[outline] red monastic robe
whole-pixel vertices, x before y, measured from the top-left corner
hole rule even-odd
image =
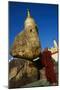
[[[51,56],[51,52],[47,50],[48,51],[43,51],[42,56],[42,65],[46,66],[45,67],[47,80],[51,83],[56,83],[56,74],[54,70],[54,64],[52,60],[50,59],[52,59]]]

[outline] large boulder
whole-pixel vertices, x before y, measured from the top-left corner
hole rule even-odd
[[[37,69],[34,65],[33,62],[25,60],[26,59],[21,60],[23,59],[15,59],[9,62],[9,88],[14,88],[18,87],[16,88],[21,87],[32,82],[36,81],[37,79],[38,74]]]
[[[31,59],[32,60],[34,58],[38,57],[41,51],[41,46],[38,34],[38,29],[36,24],[34,20],[30,15],[29,11],[28,10],[28,14],[26,19],[24,23],[24,27],[22,31],[23,32],[21,32],[16,36],[13,44],[11,49],[10,54],[14,57],[18,57],[27,59]]]

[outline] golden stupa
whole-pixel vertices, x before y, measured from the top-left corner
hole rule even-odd
[[[27,10],[27,15],[26,19],[24,23],[24,27],[22,32],[19,33],[16,37],[11,50],[11,55],[14,57],[24,58],[28,59],[32,59],[38,57],[41,51],[41,46],[39,40],[38,33],[37,26],[33,18],[31,17],[30,12],[31,11]]]

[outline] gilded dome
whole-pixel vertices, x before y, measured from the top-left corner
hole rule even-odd
[[[31,25],[35,26],[36,25],[34,19],[30,16],[30,12],[31,11],[27,10],[27,17],[24,24],[25,27],[29,26],[33,26]]]

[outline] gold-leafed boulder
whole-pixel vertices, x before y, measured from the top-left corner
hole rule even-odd
[[[38,55],[39,57],[39,55],[41,51],[41,46],[39,41],[38,32],[37,26],[34,20],[30,15],[30,11],[28,9],[27,13],[27,17],[24,23],[24,27],[23,31],[19,33],[16,37],[11,50],[11,54],[13,57],[17,57],[21,58],[30,59],[36,58]]]

